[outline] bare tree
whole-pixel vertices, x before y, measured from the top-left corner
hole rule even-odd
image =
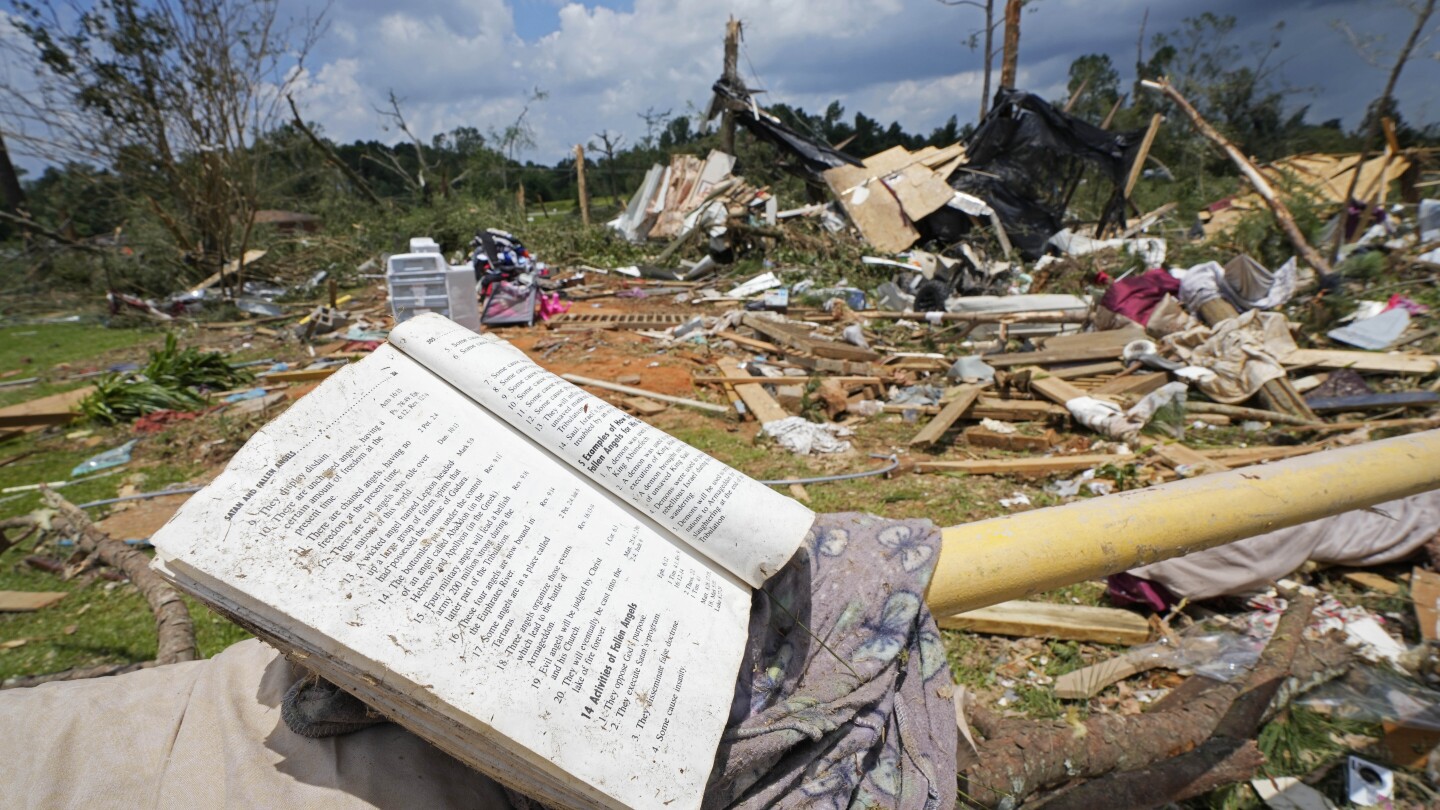
[[[390,122],[381,127],[388,131],[392,126],[405,135],[411,142],[416,153],[417,167],[413,176],[397,159],[392,149],[383,152],[389,163],[386,167],[399,176],[424,201],[428,202],[430,192],[425,173],[431,168],[426,158],[424,145],[409,126],[404,117],[399,100],[392,89],[388,94],[389,109],[376,108],[377,112]]]
[[[117,174],[206,275],[232,256],[243,256],[252,231],[262,172],[271,156],[266,136],[278,122],[282,100],[301,76],[305,57],[322,32],[321,15],[282,21],[276,0],[105,0],[84,6],[62,0],[17,1],[11,21],[21,35],[0,41],[11,63],[33,71],[33,85],[0,87],[0,125],[15,152],[55,162],[80,161],[98,163]]]
[[[508,188],[508,172],[509,164],[517,161],[517,156],[521,151],[534,148],[536,144],[534,130],[528,119],[532,106],[548,98],[548,93],[537,86],[531,92],[514,121],[502,130],[498,131],[491,130],[489,137],[492,142],[496,143],[505,159],[500,165],[502,186]]]
[[[991,95],[992,68],[994,58],[993,35],[1000,22],[994,19],[994,0],[939,0],[943,5],[954,6],[970,6],[984,11],[985,21],[983,28],[973,32],[969,38],[968,44],[972,51],[976,49],[979,42],[983,36],[983,85],[979,116],[982,120],[988,112],[988,106]]]
[[[607,171],[607,182],[612,199],[618,199],[619,195],[618,185],[616,176],[615,153],[621,146],[626,137],[621,133],[612,133],[607,129],[593,136],[599,140],[599,146],[593,139],[589,144],[589,149],[605,154]]]
[[[648,150],[654,148],[657,138],[656,133],[664,130],[672,116],[672,110],[657,111],[652,105],[642,113],[637,113],[637,117],[641,118],[645,125],[646,134],[641,143],[642,147]]]

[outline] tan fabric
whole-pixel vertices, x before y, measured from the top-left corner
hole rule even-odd
[[[1217,377],[1197,383],[1197,387],[1217,402],[1235,404],[1248,400],[1268,381],[1284,377],[1286,373],[1279,359],[1294,351],[1296,346],[1289,332],[1286,319],[1282,314],[1250,310],[1237,317],[1224,320],[1212,329],[1202,326],[1166,336],[1161,342],[1165,348],[1173,350],[1189,364],[1210,369]]]
[[[1167,293],[1160,301],[1152,312],[1149,320],[1145,327],[1148,334],[1152,337],[1158,339],[1173,333],[1181,332],[1198,327],[1203,327],[1202,323],[1186,311],[1178,299]]]
[[[260,641],[251,640],[234,645],[212,659],[146,670],[121,676],[0,691],[0,808],[212,808],[432,808],[455,807],[508,810],[510,805],[497,785],[397,726],[388,724],[340,737],[312,741],[291,733],[280,718],[279,701],[295,677],[288,663]]]
[[[1262,590],[1271,582],[1290,574],[1308,561],[1363,567],[1398,561],[1416,552],[1440,531],[1440,490],[1382,504],[1373,510],[1353,511],[1131,570],[1132,575],[1164,584],[1175,596],[1201,599],[1230,594],[1244,595]]]

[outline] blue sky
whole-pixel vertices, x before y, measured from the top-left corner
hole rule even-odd
[[[925,132],[954,114],[973,121],[981,91],[980,57],[963,44],[983,19],[973,8],[945,6],[935,0],[641,0],[581,3],[551,0],[337,0],[329,7],[329,31],[311,55],[297,98],[305,115],[336,140],[395,139],[375,110],[393,89],[413,127],[423,139],[458,126],[500,129],[513,120],[535,87],[549,94],[530,113],[538,144],[520,157],[550,163],[603,130],[622,133],[630,144],[645,135],[638,113],[652,107],[682,115],[704,108],[720,68],[725,18],[733,13],[746,24],[741,69],[750,83],[768,90],[761,103],[781,101],[818,111],[837,98],[848,110]],[[1339,118],[1352,127],[1384,83],[1386,69],[1367,65],[1332,24],[1343,17],[1364,33],[1381,36],[1387,55],[1397,50],[1411,23],[1393,0],[1039,0],[1025,15],[1021,36],[1019,85],[1049,98],[1063,97],[1068,66],[1079,54],[1110,53],[1126,84],[1131,80],[1137,29],[1148,8],[1148,33],[1175,29],[1184,17],[1206,12],[1237,15],[1240,29],[1231,37],[1249,60],[1277,22],[1284,22],[1280,57],[1288,84],[1305,89],[1289,98],[1291,107],[1310,106],[1312,120]],[[1440,41],[1432,40],[1409,64],[1397,93],[1408,122],[1440,121]],[[320,0],[280,0],[285,13],[300,13]]]

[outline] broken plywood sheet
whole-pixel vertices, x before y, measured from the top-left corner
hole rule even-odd
[[[827,183],[865,239],[879,251],[899,252],[913,245],[920,235],[913,223],[939,209],[954,197],[954,190],[945,182],[944,177],[925,165],[925,159],[940,157],[943,151],[930,147],[916,154],[898,146],[866,159],[864,166],[840,166],[823,173]]]
[[[66,424],[75,418],[75,412],[80,402],[95,390],[92,385],[70,391],[48,396],[0,409],[0,428],[29,427],[38,428],[51,425]]]

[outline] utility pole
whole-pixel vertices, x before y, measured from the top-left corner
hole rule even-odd
[[[738,71],[738,50],[742,27],[740,21],[731,16],[727,21],[724,43],[724,58],[722,79],[729,88],[737,90],[742,87]],[[733,113],[728,109],[722,114],[721,133],[721,151],[731,155],[735,155],[735,134],[736,126]]]
[[[1021,10],[1024,0],[1007,0],[1005,11],[1005,31],[1003,47],[1001,86],[1007,88],[1015,88],[1020,30]]]
[[[575,148],[577,178],[578,184],[578,198],[582,221],[582,224],[586,227],[590,226],[589,205],[586,185],[584,147],[577,144]]]

